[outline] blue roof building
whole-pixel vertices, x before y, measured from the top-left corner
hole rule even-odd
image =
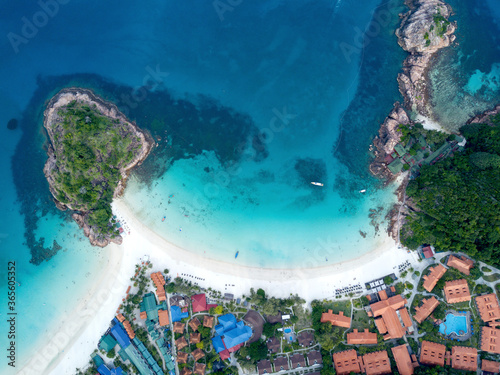
[[[237,322],[235,316],[232,314],[226,314],[218,318],[219,323],[215,328],[217,335],[212,340],[213,346],[217,353],[221,354],[221,358],[228,357],[228,353],[232,352],[238,349],[241,344],[250,339],[252,335],[252,331],[250,327],[245,325],[243,321]],[[223,352],[226,350],[227,348],[227,352]]]
[[[115,319],[117,318],[113,319],[114,325],[110,330],[111,334],[116,340],[120,346],[121,347],[125,349],[126,348],[130,345],[130,339],[127,334],[125,330],[117,319]]]
[[[124,374],[122,369],[121,368],[121,367],[110,369],[104,364],[101,364],[97,369],[98,373],[102,375],[122,375]]]
[[[172,322],[176,322],[189,317],[189,313],[188,312],[184,312],[184,314],[181,310],[180,307],[176,306],[171,306],[170,313],[171,311],[171,318]]]

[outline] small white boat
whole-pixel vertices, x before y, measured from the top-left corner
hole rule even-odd
[[[365,193],[366,191],[366,189],[363,189],[358,192],[360,193]]]
[[[324,184],[319,182],[311,182],[312,185],[320,186],[324,186]]]

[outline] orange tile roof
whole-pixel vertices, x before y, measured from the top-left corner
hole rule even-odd
[[[174,333],[184,333],[185,328],[185,324],[180,322],[174,322],[173,329]]]
[[[385,310],[390,309],[396,310],[404,307],[407,301],[400,295],[395,295],[386,300],[380,301],[375,303],[370,306],[372,312],[375,317],[382,315]]]
[[[184,352],[177,351],[177,362],[182,364],[187,363],[188,355],[188,353]]]
[[[435,286],[442,276],[446,273],[447,270],[443,265],[439,264],[435,267],[430,267],[430,273],[426,275],[423,276],[424,281],[423,286],[428,292],[431,292]]]
[[[384,351],[379,351],[366,354],[362,358],[363,362],[364,370],[367,375],[375,375],[388,374],[392,373],[390,365],[390,361],[388,356],[387,351],[383,350]]]
[[[376,333],[372,333],[367,329],[364,330],[364,332],[360,332],[359,333],[357,329],[354,329],[353,332],[347,334],[347,343],[351,345],[368,344],[377,344],[377,335]]]
[[[444,292],[447,303],[456,303],[470,301],[471,297],[467,281],[466,279],[457,280],[449,281],[445,283]]]
[[[355,350],[350,350],[339,352],[333,354],[333,361],[335,366],[336,374],[341,375],[350,374],[351,372],[358,373],[361,371],[359,363],[360,360]]]
[[[119,321],[123,323],[123,322],[125,319],[125,318],[121,313],[116,316],[116,317],[118,320]]]
[[[135,333],[129,321],[128,320],[124,320],[123,323],[122,323],[126,331],[126,332],[130,339],[134,339],[135,337]]]
[[[169,315],[167,310],[160,310],[158,311],[159,321],[159,325],[161,326],[165,326],[169,325]]]
[[[189,337],[190,344],[195,344],[200,342],[201,340],[201,334],[197,332],[195,333],[191,333]]]
[[[476,348],[455,346],[452,349],[452,368],[455,369],[468,371],[472,371],[476,372],[478,365],[478,353]]]
[[[432,342],[426,341],[422,341],[420,357],[420,362],[423,364],[444,366],[446,349],[445,345],[439,344]]]
[[[474,263],[472,260],[467,258],[463,256],[457,257],[453,255],[450,255],[447,262],[447,266],[452,267],[467,275],[470,275],[470,269],[473,267]]]
[[[499,373],[500,371],[500,362],[492,361],[484,359],[481,362],[481,370],[483,371],[487,371],[493,373]]]
[[[205,355],[204,351],[200,349],[196,349],[191,353],[195,360],[196,361],[197,361],[205,356]]]
[[[481,350],[491,353],[500,354],[500,329],[493,328],[489,327],[482,327],[480,343],[481,345]]]
[[[332,324],[333,326],[337,326],[347,328],[349,328],[351,323],[351,318],[344,315],[343,311],[340,311],[339,314],[333,314],[333,310],[328,310],[328,312],[322,314],[321,318],[321,322],[323,323],[328,322]]]
[[[214,321],[214,317],[212,316],[205,315],[204,318],[203,323],[204,327],[213,328]]]
[[[405,328],[411,327],[413,323],[412,322],[408,311],[407,308],[403,308],[397,311],[399,312]]]
[[[140,319],[144,319],[143,320],[147,318],[147,313],[146,311],[142,311],[141,313],[140,311]]]
[[[386,292],[385,289],[382,290],[378,292],[380,299],[381,300],[387,300],[388,298],[387,292]]]
[[[417,306],[415,309],[416,313],[413,317],[418,323],[422,323],[435,309],[439,304],[439,302],[433,295],[431,298],[425,299],[421,302],[423,302],[421,306]]]
[[[156,293],[159,301],[166,301],[166,296],[164,287],[165,283],[165,280],[161,272],[157,271],[159,272],[153,273],[151,274],[151,278],[155,285],[156,289]]]
[[[192,319],[189,323],[189,328],[190,326],[192,330],[195,331],[197,330],[201,323],[200,322],[198,319],[199,318],[196,318]]]
[[[484,322],[494,321],[495,320],[500,319],[500,309],[498,300],[496,294],[492,293],[487,295],[479,296],[475,298],[476,304],[480,314],[481,318]]]
[[[188,344],[184,336],[181,337],[175,341],[175,345],[176,345],[178,351],[181,350],[187,346],[188,346]]]
[[[396,347],[392,347],[391,349],[400,375],[412,375],[414,372],[414,366],[410,357],[407,345],[401,345]]]
[[[194,373],[198,375],[205,375],[206,365],[202,363],[196,363],[194,369],[195,370]]]
[[[383,334],[388,333],[384,336],[384,340],[404,337],[406,332],[406,328],[402,326],[396,311],[400,310],[401,319],[403,320],[403,324],[411,326],[411,320],[406,309],[403,309],[407,301],[400,295],[396,295],[386,300],[380,301],[369,306],[374,317],[381,316],[381,319],[376,319],[375,323],[380,333]]]

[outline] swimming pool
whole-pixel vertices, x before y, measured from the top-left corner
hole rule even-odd
[[[461,336],[467,334],[468,329],[467,326],[467,317],[463,315],[456,315],[449,313],[446,317],[444,322],[440,324],[439,330],[440,334],[449,335],[454,332],[456,335]]]
[[[286,333],[290,333],[293,331],[289,328],[285,328],[284,331]]]

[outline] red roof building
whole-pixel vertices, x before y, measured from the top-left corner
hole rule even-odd
[[[424,284],[423,282],[423,287],[429,292],[431,292],[435,286],[442,276],[446,273],[447,270],[443,265],[439,264],[435,267],[430,267],[430,270],[429,274],[423,276]]]
[[[459,280],[447,281],[444,288],[444,292],[447,303],[457,303],[470,301],[471,297],[467,281],[466,279],[461,279]]]
[[[427,341],[423,340],[421,346],[420,359],[420,363],[428,365],[438,365],[443,367],[445,364],[445,359],[446,349],[445,345],[439,344],[432,342]]]
[[[453,346],[452,349],[452,368],[459,370],[471,371],[476,372],[478,365],[478,353],[476,348]]]
[[[211,308],[213,307],[217,307],[217,305],[215,304],[207,304],[206,300],[206,296],[203,292],[202,294],[193,295],[191,298],[192,303],[192,307],[193,313],[199,313],[197,312],[207,311]]]
[[[339,314],[333,314],[333,310],[328,310],[328,312],[322,314],[321,318],[321,322],[323,323],[328,322],[332,324],[330,325],[346,328],[350,328],[351,320],[351,318],[344,315],[343,311],[340,311]]]
[[[434,254],[431,247],[429,246],[427,246],[423,248],[422,251],[423,254],[425,259],[431,258],[435,255]]]
[[[476,297],[475,299],[478,310],[480,314],[481,318],[484,322],[488,322],[500,319],[500,309],[498,301],[496,294],[493,293],[485,295]]]
[[[470,259],[463,256],[457,257],[453,255],[450,255],[448,259],[447,264],[448,267],[452,267],[458,270],[466,275],[470,275],[470,271],[473,266],[474,266],[474,262]]]
[[[482,371],[491,373],[496,374],[500,372],[500,363],[495,361],[492,361],[484,359],[481,362],[481,369]]]
[[[396,347],[391,348],[398,370],[401,375],[412,375],[414,372],[414,368],[417,364],[413,362],[409,354],[407,345],[401,345]]]
[[[344,375],[349,374],[352,372],[357,373],[361,372],[359,361],[361,360],[358,356],[355,350],[350,350],[339,352],[333,354],[333,360],[336,372],[339,375]]]
[[[362,356],[363,366],[364,372],[368,375],[377,375],[388,374],[392,373],[390,365],[390,361],[388,356],[387,351],[383,350],[384,351],[379,351],[366,354]]]
[[[376,333],[372,333],[367,329],[364,330],[364,332],[360,332],[359,333],[357,329],[354,329],[353,332],[347,334],[347,343],[350,345],[358,345],[363,344],[368,345],[373,344],[377,344],[377,335]]]

